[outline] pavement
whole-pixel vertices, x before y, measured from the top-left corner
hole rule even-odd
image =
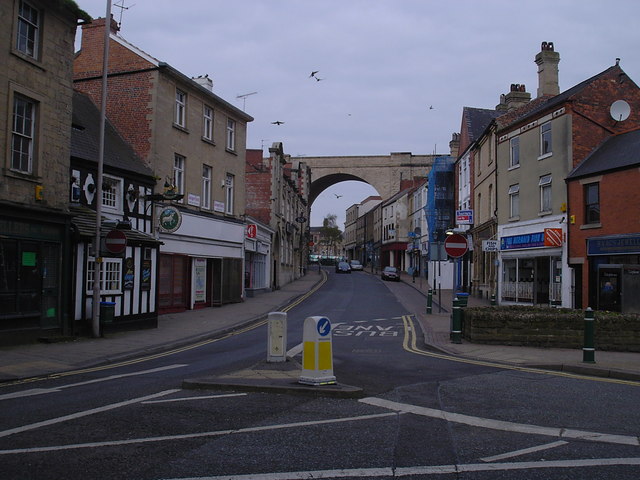
[[[273,292],[262,293],[238,303],[159,316],[157,328],[108,334],[100,338],[82,338],[56,343],[37,343],[0,348],[0,382],[9,383],[20,381],[66,375],[87,369],[165,352],[229,334],[267,318],[269,312],[285,311],[292,303],[298,301],[322,282],[325,276],[314,270]],[[511,366],[563,371],[578,374],[634,381],[640,381],[640,353],[595,351],[595,363],[584,363],[582,350],[475,344],[465,341],[459,344],[452,343],[449,336],[450,320],[451,290],[443,290],[435,295],[431,314],[426,314],[427,283],[425,279],[403,275],[401,280],[424,296],[424,307],[413,313],[422,330],[425,349],[466,359]],[[361,391],[358,387],[340,384],[316,386],[302,385],[298,381],[302,369],[294,358],[287,358],[286,362],[272,362],[262,361],[246,369],[221,376],[185,380],[182,387],[196,389],[282,390],[339,396],[358,396]],[[487,300],[469,297],[468,306],[490,305]],[[356,275],[372,273],[355,271]]]

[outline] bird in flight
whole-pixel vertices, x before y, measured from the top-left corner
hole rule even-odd
[[[432,105],[428,108],[431,110],[434,108]]]
[[[319,74],[319,71],[312,71],[310,75],[309,74],[309,78],[315,78],[315,76],[318,72]]]
[[[337,197],[335,198],[339,198],[338,199],[342,197],[342,195],[338,195],[334,193],[334,195]]]
[[[270,123],[277,125],[280,125],[286,122],[280,121],[275,121]]]

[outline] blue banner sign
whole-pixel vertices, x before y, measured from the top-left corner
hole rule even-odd
[[[619,236],[597,237],[587,238],[587,255],[606,255],[629,254],[640,254],[640,235],[617,235]]]
[[[538,248],[544,246],[544,232],[538,232],[534,233],[502,237],[501,238],[500,250],[520,249],[531,248]]]

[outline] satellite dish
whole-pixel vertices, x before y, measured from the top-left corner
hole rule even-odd
[[[618,100],[613,102],[610,108],[610,114],[613,119],[617,122],[624,121],[629,117],[631,110],[630,105],[626,101],[622,100]]]

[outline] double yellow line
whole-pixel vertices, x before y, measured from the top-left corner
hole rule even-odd
[[[0,387],[22,384],[61,378],[88,373],[102,371],[129,365],[141,363],[169,356],[197,348],[217,342],[233,336],[242,334],[264,325],[268,322],[266,317],[241,328],[230,331],[225,334],[218,337],[204,340],[191,344],[155,354],[116,363],[58,373],[37,377],[33,377],[0,384]],[[312,289],[289,304],[280,310],[286,312],[298,305],[317,291],[326,283],[328,277],[326,272],[322,271],[322,279]]]
[[[636,381],[624,380],[612,378],[590,376],[558,371],[527,367],[480,360],[433,352],[420,349],[417,345],[418,330],[413,315],[406,315],[402,317],[404,328],[403,348],[408,352],[423,356],[457,362],[508,370],[570,378],[577,379],[633,386],[640,387],[640,382]]]

